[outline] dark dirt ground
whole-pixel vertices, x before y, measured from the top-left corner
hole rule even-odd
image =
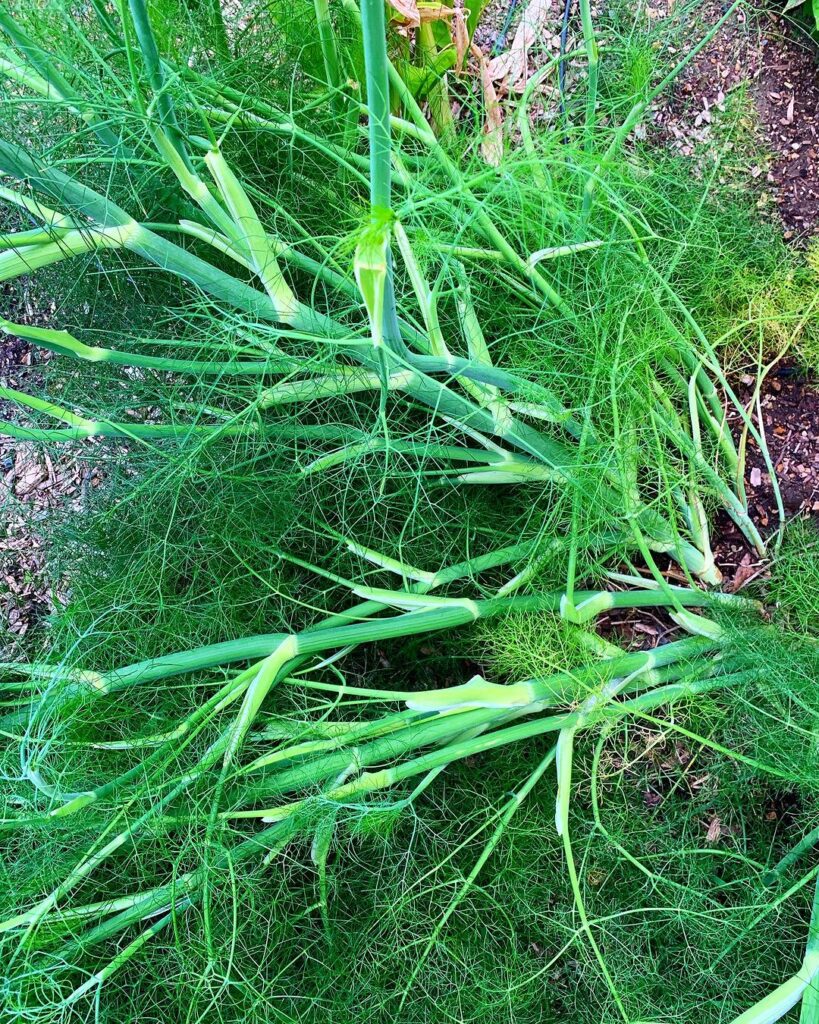
[[[787,521],[799,516],[819,517],[819,381],[808,376],[797,366],[786,364],[770,375],[764,383],[759,396],[765,439],[778,483],[783,512]],[[721,516],[715,532],[719,538],[714,553],[726,579],[726,590],[736,591],[765,575],[765,563],[750,548],[732,521],[726,516]],[[746,486],[749,508],[764,537],[772,535],[779,529],[780,514],[776,496],[764,457],[757,444],[750,440],[747,449]],[[740,382],[737,395],[748,406],[753,404],[753,385]],[[739,437],[742,431],[741,417],[736,413],[730,419],[735,437]]]
[[[802,241],[819,233],[819,76],[814,44],[792,31],[781,21],[772,20],[764,41],[762,63],[754,93],[757,107],[765,138],[774,154],[767,177],[787,238]]]
[[[785,522],[804,515],[819,518],[819,379],[811,377],[795,364],[785,363],[773,371],[762,384],[758,398],[762,414],[763,435],[775,471]],[[766,577],[767,561],[759,556],[726,513],[720,513],[710,533],[716,563],[723,574],[723,590],[734,593]],[[655,647],[681,632],[664,612],[641,611],[620,611],[603,616],[598,620],[601,631],[615,642],[625,642],[632,647]],[[763,453],[752,438],[747,438],[745,480],[749,511],[764,538],[773,538],[780,527],[780,513],[776,495]],[[755,407],[755,380],[743,376],[735,384],[735,392],[747,411]],[[743,433],[743,421],[738,411],[728,417],[738,447]],[[669,564],[668,576],[675,581],[681,574],[673,564]]]
[[[758,196],[757,205],[762,215],[782,223],[785,238],[801,244],[819,232],[819,76],[817,72],[818,45],[795,23],[763,12],[752,18],[739,8],[675,83],[671,95],[655,106],[653,120],[661,140],[687,157],[713,142],[717,122],[713,112],[724,112],[728,96],[735,90],[744,90],[751,102],[756,124],[750,127],[760,151],[758,161],[737,169]],[[704,23],[715,23],[723,13],[723,4],[709,2],[697,12]]]
[[[759,199],[758,206],[762,214],[780,219],[786,239],[803,240],[819,233],[819,75],[817,71],[817,45],[798,24],[761,11],[756,14],[738,8],[680,76],[670,91],[653,106],[651,121],[654,140],[685,156],[696,156],[711,147],[718,132],[718,114],[725,113],[728,97],[744,90],[750,99],[757,123],[751,128],[760,150],[759,160],[739,169]],[[504,37],[503,30],[512,0],[493,0],[485,10],[476,37],[487,57],[500,42],[511,44],[526,5],[522,0],[515,5],[510,28]],[[540,3],[540,33],[526,60],[530,73],[559,51],[564,8],[561,0]],[[661,42],[663,24],[675,21],[677,0],[656,0],[645,8],[646,28],[657,33],[657,42],[672,63],[685,55],[673,44]],[[691,39],[700,38],[722,17],[728,5],[719,0],[706,0],[691,18]],[[572,50],[582,44],[576,4],[571,3],[566,48]],[[571,90],[571,71],[566,86]]]
[[[0,435],[0,647],[6,647],[6,656],[13,656],[16,645],[44,615],[49,613],[62,598],[59,583],[54,579],[38,526],[58,510],[72,510],[80,514],[89,487],[99,482],[99,473],[78,461],[70,445],[54,445],[48,450],[34,444]],[[14,389],[35,389],[43,382],[38,367],[48,360],[50,353],[35,348],[23,340],[0,333],[0,385]],[[5,317],[31,323],[47,323],[46,305],[27,293],[14,296],[6,285],[0,292],[0,313]],[[0,418],[15,419],[16,411],[12,403],[0,399]]]

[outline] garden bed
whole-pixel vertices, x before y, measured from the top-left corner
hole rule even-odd
[[[0,256],[6,291],[1,345],[0,613],[6,617],[0,673],[0,989],[14,1019],[200,1022],[544,1024],[654,1021],[765,1024],[819,1014],[816,720],[819,653],[819,349],[815,87],[809,48],[777,18],[705,1],[693,13],[676,5],[491,4],[476,27],[463,5],[416,8],[410,0],[372,0],[275,5],[126,3],[41,9],[13,0],[0,17],[3,116],[27,147],[0,138],[0,170],[16,244]]]

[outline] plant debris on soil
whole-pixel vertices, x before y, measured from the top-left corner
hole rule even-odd
[[[755,93],[757,109],[773,158],[767,177],[787,238],[799,241],[819,233],[819,79],[815,44],[805,38],[797,38],[793,29],[780,19],[771,19],[767,35],[763,42],[763,59]]]
[[[758,25],[739,7],[726,21],[711,41],[705,46],[677,79],[669,93],[654,104],[652,116],[653,125],[659,136],[658,141],[684,156],[692,156],[698,147],[710,142],[713,134],[714,112],[724,113],[728,92],[757,77],[762,61],[762,48]],[[718,2],[708,2],[697,9],[698,35],[703,34],[724,15],[724,5]],[[648,8],[647,15],[658,22],[674,16],[673,1],[663,9],[661,4]],[[679,59],[685,55],[669,43],[666,47],[671,58]]]
[[[739,7],[676,80],[671,90],[654,104],[652,112],[653,141],[683,156],[691,157],[713,144],[716,115],[725,113],[728,94],[744,86],[749,87],[757,117],[756,132],[766,157],[741,170],[756,187],[759,209],[764,216],[779,215],[786,239],[799,242],[819,233],[819,78],[816,71],[817,45],[793,23],[765,12],[749,14]],[[525,4],[499,0],[487,6],[475,38],[488,57],[511,44]],[[540,34],[525,56],[526,70],[530,75],[559,52],[564,4],[539,4]],[[710,0],[697,9],[693,35],[703,35],[725,14],[725,4]],[[675,17],[676,4],[671,0],[659,0],[646,8],[646,17],[653,28],[660,30],[664,22]],[[569,51],[583,44],[576,13],[570,12],[565,50]],[[672,62],[685,56],[673,43],[662,44]],[[556,89],[548,83],[539,88],[542,95],[556,96]],[[571,90],[572,76],[567,76],[567,90]]]
[[[42,446],[0,435],[0,574],[0,648],[6,647],[3,657],[12,657],[14,645],[33,628],[42,616],[54,610],[59,595],[38,525],[59,509],[74,508],[78,514],[89,486],[99,482],[99,472],[80,463],[72,453],[76,447],[55,445],[46,451]],[[19,338],[3,334],[0,338],[0,385],[14,389],[30,386],[37,375],[37,366],[52,355]],[[11,311],[12,300],[6,295],[2,315],[15,317],[28,323],[42,323],[46,318],[35,313],[28,301]],[[15,419],[15,409],[12,403],[0,399],[0,418]]]
[[[775,470],[784,514],[787,519],[803,516],[819,517],[819,392],[816,381],[808,380],[795,365],[784,365],[764,381],[759,397],[765,441]],[[735,592],[764,573],[765,565],[749,547],[737,528],[727,516],[721,516],[716,531],[715,557],[726,578],[726,589]],[[746,463],[746,488],[749,506],[766,534],[772,534],[779,528],[780,516],[775,493],[763,454],[753,440],[749,438]],[[739,396],[746,406],[753,403],[753,382],[748,377],[740,389]],[[737,412],[730,419],[735,438],[741,436],[742,424]]]
[[[819,233],[819,78],[817,74],[817,45],[791,21],[763,12],[749,18],[741,7],[731,16],[676,81],[669,95],[654,105],[653,123],[661,141],[684,156],[692,156],[713,140],[714,112],[724,113],[727,94],[740,87],[748,86],[755,107],[758,141],[765,152],[765,160],[742,169],[758,187],[758,207],[764,216],[778,216],[786,239],[799,243]],[[724,14],[724,4],[709,2],[697,10],[705,31]],[[673,15],[673,3],[665,15]]]

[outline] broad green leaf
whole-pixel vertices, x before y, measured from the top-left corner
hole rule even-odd
[[[437,54],[433,61],[429,62],[423,67],[419,67],[408,62],[403,62],[398,66],[402,78],[412,93],[417,98],[423,98],[442,75],[455,66],[457,59],[457,54],[454,47],[450,46]]]

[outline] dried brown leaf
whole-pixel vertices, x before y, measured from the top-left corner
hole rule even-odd
[[[488,74],[492,81],[502,80],[508,89],[521,92],[529,77],[529,52],[539,38],[551,12],[553,0],[531,0],[524,11],[512,42],[507,52],[496,57],[489,63]]]
[[[421,19],[419,9],[416,0],[388,0],[389,4],[393,9],[400,16],[400,20],[412,27],[417,28],[420,24]]]
[[[466,54],[469,48],[469,39],[464,8],[462,0],[454,0],[453,17],[451,28],[453,42],[456,52],[456,61],[455,70],[459,72],[462,70]]]
[[[418,28],[421,23],[446,20],[453,17],[454,13],[452,8],[441,3],[420,3],[415,0],[387,0],[396,14],[391,18],[392,24],[397,24],[404,28]]]
[[[479,61],[485,116],[483,130],[483,138],[481,144],[481,154],[486,163],[494,167],[500,166],[503,155],[503,114],[489,69],[489,66],[481,50],[473,44],[471,48],[472,55]]]
[[[454,17],[454,9],[442,4],[424,4],[422,3],[417,5],[421,23],[445,20]]]
[[[722,835],[722,825],[719,817],[715,816],[708,825],[706,836],[706,842],[710,843],[714,843],[718,842]]]
[[[15,493],[19,496],[26,496],[36,489],[47,477],[46,470],[38,464],[34,463],[27,463],[17,473],[17,477],[14,489]]]
[[[738,591],[748,582],[758,575],[758,566],[744,564],[740,564],[737,568],[735,573],[727,588],[728,592],[734,593]]]

